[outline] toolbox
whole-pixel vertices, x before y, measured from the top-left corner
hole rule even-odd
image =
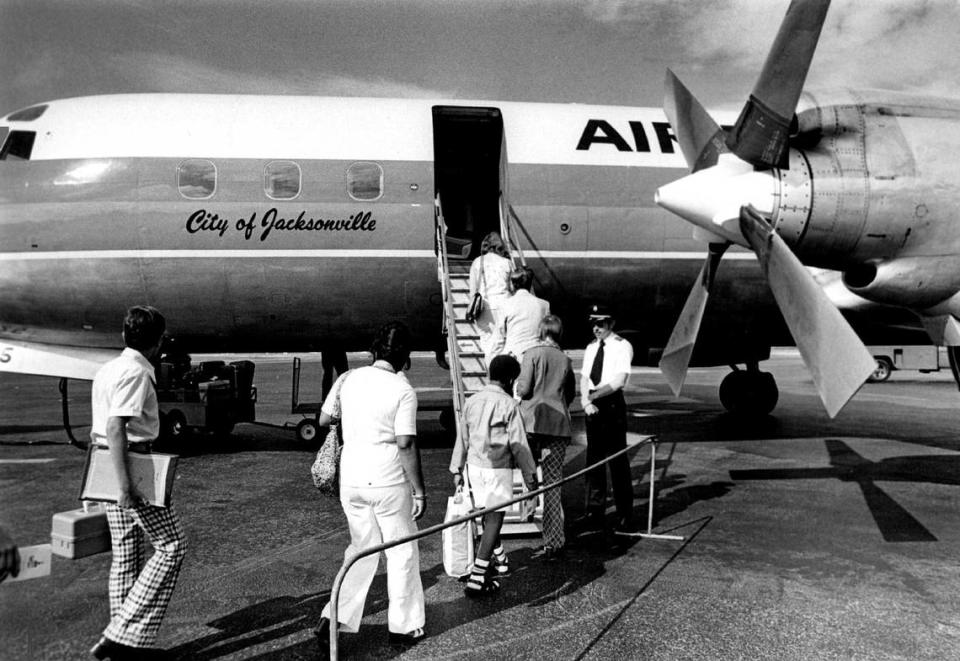
[[[83,508],[54,514],[52,518],[51,543],[53,553],[60,556],[75,559],[111,550],[111,539],[105,510],[98,506],[87,509]]]

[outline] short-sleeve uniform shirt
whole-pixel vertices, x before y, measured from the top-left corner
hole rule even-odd
[[[140,352],[131,348],[125,348],[121,355],[105,364],[96,374],[93,382],[91,395],[92,415],[91,436],[94,444],[107,447],[107,422],[110,417],[129,417],[126,428],[128,442],[132,444],[154,441],[159,433],[159,417],[154,368]]]
[[[627,340],[612,332],[604,341],[604,350],[601,381],[593,387],[597,387],[610,383],[617,374],[626,374],[627,376],[624,387],[629,383],[633,353],[632,345]],[[589,378],[600,341],[594,340],[585,349],[581,374],[585,377]]]
[[[324,403],[322,410],[329,415],[334,414],[336,393],[340,391],[341,417],[341,433],[344,445],[341,457],[340,480],[342,485],[356,487],[381,487],[401,484],[406,480],[399,457],[399,449],[396,442],[396,437],[416,435],[416,421],[417,401],[416,393],[403,374],[395,373],[388,363],[379,361],[373,366],[367,366],[350,371],[339,378]]]

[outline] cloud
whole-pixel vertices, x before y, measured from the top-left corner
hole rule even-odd
[[[429,88],[412,83],[393,81],[382,78],[361,78],[303,70],[289,70],[278,76],[262,72],[249,73],[219,68],[174,55],[151,53],[128,53],[111,57],[105,65],[112,73],[140,91],[182,93],[279,94],[296,95],[358,96],[420,98],[450,98],[456,96],[456,91]]]
[[[960,52],[954,47],[960,30],[960,4],[954,0],[834,0],[829,10],[806,84],[811,87],[884,88],[922,93],[957,95],[960,88]],[[644,39],[677,48],[676,62],[686,70],[715,72],[717,76],[759,71],[789,4],[786,0],[719,0],[711,2],[700,0],[589,0],[581,6],[587,19],[620,31],[634,31],[640,48]]]

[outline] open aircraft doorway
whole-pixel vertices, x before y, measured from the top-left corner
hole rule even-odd
[[[479,255],[480,243],[487,233],[500,230],[501,192],[505,190],[505,158],[503,121],[500,109],[486,107],[433,106],[435,174],[435,194],[441,198],[443,216],[447,226],[447,248],[450,259],[470,259]]]

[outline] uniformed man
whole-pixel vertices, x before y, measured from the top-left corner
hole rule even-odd
[[[581,402],[586,415],[587,447],[587,464],[591,465],[626,447],[626,410],[623,392],[630,375],[633,351],[629,342],[613,332],[615,320],[611,310],[606,305],[598,304],[591,307],[589,317],[595,339],[586,347],[581,372]],[[633,518],[633,489],[629,460],[625,453],[609,462],[617,519],[614,529],[614,534],[637,535],[637,528]],[[600,467],[587,474],[587,507],[586,532],[606,530],[605,521],[607,482],[605,467]]]

